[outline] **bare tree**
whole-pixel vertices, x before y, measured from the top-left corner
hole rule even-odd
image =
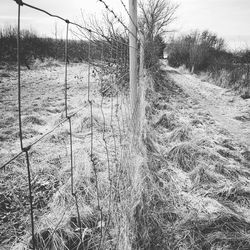
[[[153,38],[154,38],[158,35],[162,36],[166,34],[167,32],[171,32],[174,31],[169,29],[170,24],[176,19],[176,11],[179,6],[180,5],[172,3],[168,0],[141,0],[139,3],[139,7],[141,12],[140,16],[139,23],[140,28],[144,30],[149,35]]]
[[[94,68],[94,72],[98,74],[101,81],[101,93],[104,95],[111,95],[115,94],[118,88],[125,89],[127,90],[129,77],[128,61],[129,57],[129,43],[128,32],[120,22],[123,22],[122,17],[116,18],[108,11],[104,11],[101,18],[94,16],[88,16],[83,13],[81,19],[82,25],[86,29],[79,28],[71,31],[78,39],[86,41],[91,48],[91,53],[86,58]],[[115,82],[110,79],[116,79],[116,86],[114,86]]]
[[[163,55],[162,44],[159,48],[159,41],[162,40],[166,33],[173,32],[170,28],[170,24],[176,19],[176,12],[179,5],[171,2],[170,0],[141,0],[139,3],[140,14],[139,23],[139,28],[145,39],[145,66],[150,69],[157,62],[159,54],[162,53]]]

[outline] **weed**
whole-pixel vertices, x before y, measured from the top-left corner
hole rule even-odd
[[[169,140],[172,142],[181,142],[186,141],[191,139],[192,133],[191,135],[191,130],[188,126],[184,125],[185,126],[182,126],[178,128],[177,128],[173,131],[169,137]]]
[[[23,124],[25,125],[28,124],[41,125],[39,126],[46,125],[46,121],[43,120],[35,116],[27,116],[29,117],[25,117],[23,120]]]
[[[178,167],[188,172],[193,170],[197,165],[197,159],[200,154],[201,154],[199,148],[195,145],[193,143],[187,142],[183,142],[185,143],[181,143],[175,146],[170,150],[168,155],[169,159],[176,163]]]

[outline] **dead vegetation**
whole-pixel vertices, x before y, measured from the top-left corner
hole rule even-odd
[[[197,159],[199,155],[199,151],[197,147],[196,147],[191,143],[183,143],[173,147],[170,151],[168,156],[170,160],[171,160],[176,163],[178,167],[187,172],[188,172],[194,169],[197,165]]]
[[[241,153],[242,147],[228,138],[228,134],[220,133],[214,122],[206,122],[207,113],[202,112],[201,108],[194,110],[182,99],[182,95],[173,95],[169,92],[168,110],[154,112],[152,118],[156,123],[149,122],[151,134],[157,139],[150,140],[150,147],[146,144],[146,149],[157,148],[158,150],[147,150],[148,167],[145,171],[145,178],[143,196],[143,208],[141,208],[140,220],[140,244],[138,248],[145,249],[249,249],[249,222],[248,213],[250,197],[248,192],[250,170],[246,167],[247,161]],[[173,115],[168,120],[170,112],[179,113],[178,117]],[[159,92],[155,94],[159,98]],[[162,91],[164,96],[166,92]]]
[[[73,121],[74,161],[74,188],[77,192],[77,207],[76,196],[72,195],[71,177],[68,159],[69,153],[69,132],[67,127],[61,127],[47,138],[43,143],[31,152],[32,166],[32,186],[35,192],[34,198],[35,212],[35,243],[39,249],[98,249],[101,244],[102,249],[182,249],[241,250],[250,248],[249,234],[250,226],[249,214],[250,200],[250,176],[248,152],[243,146],[231,140],[228,134],[219,129],[211,116],[200,107],[193,109],[190,98],[165,77],[160,84],[161,88],[156,92],[153,87],[152,79],[149,78],[146,102],[147,119],[144,123],[143,138],[139,153],[131,151],[123,122],[127,120],[125,109],[116,104],[112,118],[110,120],[111,96],[101,97],[100,92],[95,92],[94,114],[92,122],[88,116],[89,106],[82,100],[83,110]],[[27,184],[24,159],[20,158],[12,165],[13,169],[9,172],[1,175],[1,188],[0,192],[1,204],[1,232],[0,237],[1,243],[10,249],[25,250],[31,246]],[[36,114],[25,120],[25,125],[34,129],[38,132],[40,127],[57,124],[56,119],[52,121],[45,116]],[[89,147],[91,122],[95,131],[94,140],[94,149],[92,155]],[[47,112],[59,119],[56,112]],[[103,113],[99,112],[101,101]],[[57,109],[48,105],[48,110]],[[97,186],[100,200],[96,196]],[[7,123],[13,123],[11,116]],[[125,140],[120,141],[120,133]],[[98,177],[98,186],[95,184]]]
[[[26,125],[30,123],[35,125],[39,125],[43,126],[41,125],[46,125],[46,121],[43,120],[35,116],[28,116],[27,118],[26,116],[23,120],[23,124]]]

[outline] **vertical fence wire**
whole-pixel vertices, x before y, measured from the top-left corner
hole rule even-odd
[[[112,89],[110,97],[111,104],[110,113],[110,125],[112,133],[113,140],[114,146],[114,150],[113,150],[115,158],[115,165],[117,165],[117,150],[116,143],[115,132],[113,123],[114,107],[114,95],[118,94],[117,93],[117,91],[115,83],[115,75],[113,71],[113,67],[116,67],[117,60],[117,56],[116,43],[115,44],[113,40],[112,42],[111,51],[111,59],[113,63],[110,66],[111,76],[111,80],[110,78]],[[114,51],[114,55],[113,57],[113,53]]]
[[[121,95],[121,90],[120,90],[122,86],[120,86],[120,81],[121,83],[122,79],[117,77],[117,74],[115,74],[115,83],[117,91],[116,100],[115,110],[115,114],[117,122],[119,134],[119,138],[120,146],[121,147],[122,140],[122,136],[120,123],[119,114],[119,107],[120,109],[119,103],[119,99]],[[121,74],[125,73],[123,71],[124,69],[122,63],[123,59],[122,58],[122,51],[119,46],[119,42],[117,45],[117,53],[118,61],[116,67],[117,68],[118,66],[118,70],[122,73]],[[121,58],[119,55],[120,52],[121,51]]]
[[[75,194],[74,185],[74,170],[73,153],[73,147],[72,130],[72,126],[71,117],[68,118],[69,124],[69,128],[70,150],[70,161],[71,177],[71,194],[73,195]]]
[[[126,132],[125,129],[125,123],[126,117],[123,117],[126,115],[123,110],[124,109],[123,105],[125,104],[123,103],[124,97],[125,94],[123,93],[125,92],[127,88],[126,83],[126,79],[128,75],[127,68],[127,59],[126,50],[126,46],[122,45],[123,56],[124,56],[123,62],[123,66],[125,70],[124,75],[123,86],[124,90],[121,94],[120,102],[122,123],[123,135],[124,137]]]
[[[32,238],[32,242],[33,248],[35,250],[36,249],[35,234],[34,224],[33,207],[33,199],[32,192],[31,177],[30,164],[28,148],[25,152],[26,158],[27,171],[28,177],[29,194],[30,211],[31,223]]]
[[[106,235],[108,230],[109,230],[111,219],[111,210],[112,190],[112,183],[111,170],[110,157],[109,153],[108,144],[106,136],[106,119],[103,107],[104,101],[104,97],[105,93],[102,92],[104,88],[104,85],[102,77],[101,77],[100,81],[101,97],[101,102],[100,106],[102,117],[103,122],[102,135],[102,139],[104,143],[104,147],[106,155],[107,164],[108,176],[109,185],[108,192],[108,203],[107,220],[105,224],[105,228],[103,234],[103,241],[105,241]],[[101,47],[101,66],[103,67],[107,66],[104,64],[106,64],[104,54],[104,45],[102,42]]]
[[[80,215],[79,208],[77,193],[74,188],[74,169],[73,150],[73,145],[72,126],[72,117],[68,115],[68,66],[68,39],[69,25],[69,21],[65,19],[66,25],[66,29],[65,48],[65,73],[64,71],[65,77],[65,113],[67,120],[68,118],[69,126],[69,131],[70,151],[70,165],[71,173],[70,177],[71,181],[71,195],[74,196],[77,215],[78,224],[79,230],[80,246],[82,249],[84,248],[83,243],[82,231],[81,224],[81,219]]]
[[[67,119],[68,115],[68,84],[67,86],[68,82],[67,77],[68,76],[67,72],[68,74],[68,36],[69,26],[69,22],[70,21],[66,20],[66,29],[65,46],[65,86],[64,90],[65,98],[65,115]]]
[[[101,92],[101,105],[100,107],[102,115],[103,121],[103,128],[102,141],[103,139],[106,155],[108,171],[109,187],[109,193],[108,210],[108,222],[107,226],[109,225],[110,219],[111,206],[112,192],[112,180],[111,173],[110,158],[108,146],[106,135],[106,119],[103,108],[104,97],[104,93]],[[102,43],[101,60],[101,62],[104,63],[104,57],[103,52],[104,54],[103,48],[104,50],[103,45]],[[102,91],[104,87],[103,85],[103,81],[101,78],[101,85],[100,87]]]
[[[21,36],[20,32],[21,16],[21,3],[17,1],[18,5],[18,18],[17,39],[17,60],[18,82],[17,80],[18,88],[18,113],[19,127],[19,131],[20,145],[22,152],[25,152],[26,163],[28,179],[29,198],[30,212],[31,225],[32,243],[32,249],[36,250],[35,237],[35,231],[34,227],[35,227],[34,223],[33,208],[33,196],[32,192],[31,175],[30,163],[29,154],[30,147],[24,148],[23,143],[22,119],[21,98],[21,58],[20,54],[21,48]]]
[[[88,51],[88,74],[87,85],[88,83],[87,90],[87,96],[89,104],[90,104],[90,84],[91,68],[91,44],[92,36],[92,32],[89,32],[89,36]]]
[[[78,199],[77,193],[73,193],[75,194],[73,195],[75,199],[76,208],[77,212],[78,223],[79,229],[81,249],[84,250],[83,237],[82,230],[82,226],[80,214],[79,208]],[[80,248],[79,246],[78,250]]]
[[[111,107],[110,108],[110,126],[112,135],[111,135],[113,142],[113,147],[114,171],[114,201],[113,199],[115,211],[114,213],[115,215],[116,225],[118,230],[117,234],[118,240],[119,242],[120,226],[119,209],[119,205],[121,200],[120,193],[119,172],[121,162],[118,160],[119,156],[117,140],[118,135],[116,135],[118,131],[119,124],[117,124],[117,112],[116,114],[117,109],[116,102],[117,98],[119,98],[120,92],[118,80],[119,80],[117,76],[119,73],[122,74],[122,71],[120,67],[119,48],[119,43],[118,41],[114,41],[114,49],[113,47],[114,54],[113,59],[114,63],[112,66],[112,71],[111,84],[114,90],[112,93],[110,103]]]
[[[117,130],[119,131],[115,131],[118,133],[119,143],[119,145],[120,149],[118,153],[117,147],[118,148],[115,137],[114,136],[115,151],[117,151],[115,155],[116,163],[116,180],[117,186],[116,184],[117,196],[118,201],[120,198],[120,177],[121,159],[122,139],[121,129],[120,124],[118,110],[119,110],[119,106],[120,88],[119,83],[120,79],[117,76],[117,74],[115,74],[115,78],[114,81],[116,89],[116,102],[114,106],[114,117],[116,118]],[[123,75],[123,69],[121,64],[120,51],[119,43],[117,43],[116,52],[116,67]],[[119,156],[119,161],[118,159]]]
[[[98,249],[101,249],[103,236],[103,215],[102,208],[100,203],[99,184],[97,171],[96,166],[96,164],[94,160],[94,142],[93,113],[93,100],[91,94],[91,83],[90,79],[91,73],[91,48],[92,32],[89,32],[89,42],[88,61],[88,101],[90,109],[90,131],[91,135],[90,144],[90,158],[92,166],[94,171],[95,181],[96,192],[97,200],[97,207],[100,213],[100,228],[101,232]]]
[[[17,55],[18,79],[18,112],[19,126],[19,130],[20,146],[22,151],[23,149],[23,142],[22,125],[21,108],[21,63],[20,52],[21,48],[20,47],[21,44],[20,40],[21,36],[20,32],[21,14],[21,6],[22,5],[18,4],[18,20],[17,37]]]

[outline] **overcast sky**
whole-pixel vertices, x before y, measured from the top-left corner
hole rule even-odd
[[[180,32],[186,32],[197,29],[201,30],[206,29],[217,33],[217,34],[225,39],[231,49],[240,48],[244,48],[250,45],[250,0],[172,0],[173,2],[181,4],[177,13],[178,19],[174,26]],[[81,14],[80,9],[82,9],[85,15],[93,14],[99,16],[104,9],[103,5],[96,0],[24,0],[24,2],[40,7],[50,12],[60,15],[73,21],[79,22]],[[53,35],[56,19],[51,18],[34,10],[22,7],[22,28],[31,28],[35,30],[40,34]],[[16,25],[17,6],[14,0],[0,0],[0,26],[12,25]],[[117,13],[124,13],[120,0],[105,0]],[[65,25],[58,22],[58,36],[64,36],[64,31]],[[123,0],[127,4],[128,0]]]

